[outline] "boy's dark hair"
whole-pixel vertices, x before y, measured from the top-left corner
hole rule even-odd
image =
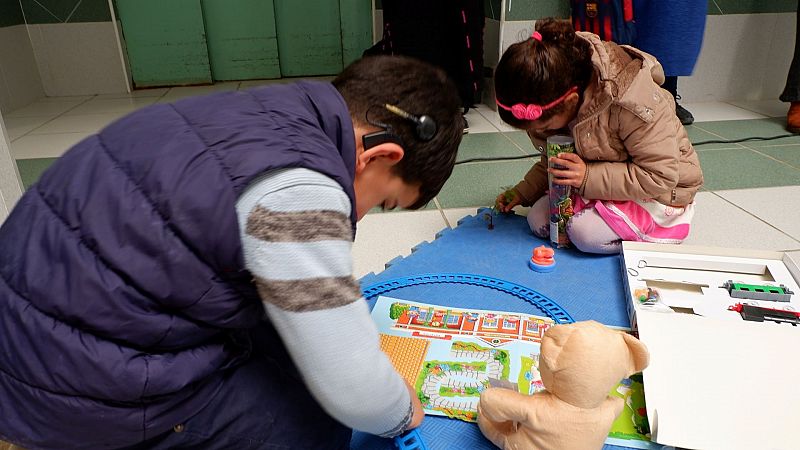
[[[428,203],[440,190],[452,172],[463,131],[464,122],[461,113],[461,100],[454,84],[443,71],[429,64],[412,58],[399,56],[371,56],[358,60],[350,65],[334,79],[333,83],[346,102],[355,125],[372,126],[376,123],[389,125],[394,133],[401,140],[405,155],[393,168],[395,173],[407,183],[419,185],[420,197],[409,209],[418,209]],[[435,121],[438,128],[433,138],[428,141],[421,140],[414,131],[416,127],[414,123],[387,110],[383,104],[390,104],[416,116],[427,115]]]
[[[533,38],[512,45],[506,50],[496,68],[494,76],[496,98],[499,102],[509,106],[519,103],[545,105],[565,94],[572,87],[577,85],[580,96],[590,82],[593,71],[591,59],[592,52],[589,42],[577,37],[570,21],[550,18],[536,20],[536,29],[541,35],[541,41]],[[510,111],[498,108],[501,119],[515,128],[526,128],[532,122],[515,118]],[[561,103],[554,107],[546,110],[538,120],[543,121],[563,111],[565,104]]]

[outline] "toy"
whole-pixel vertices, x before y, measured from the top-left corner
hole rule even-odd
[[[394,443],[398,450],[428,450],[428,448],[425,444],[422,438],[417,429],[414,429],[402,435],[395,438]]]
[[[552,244],[558,248],[569,246],[569,239],[566,230],[567,221],[574,215],[571,196],[571,187],[563,185],[554,184],[552,174],[548,174],[549,191],[550,239]],[[573,153],[575,150],[574,141],[571,136],[561,135],[554,135],[547,138],[547,158],[556,157],[561,153]],[[554,165],[550,165],[551,168],[555,168],[562,169],[562,166]]]
[[[642,370],[648,365],[649,354],[644,344],[632,336],[606,327],[593,320],[571,324],[554,326],[546,332],[542,341],[539,368],[546,390],[531,396],[500,388],[489,388],[482,393],[478,407],[478,425],[485,436],[497,446],[504,449],[548,449],[595,450],[601,448],[614,421],[624,408],[624,400],[607,395],[622,379]]]
[[[720,287],[727,289],[730,296],[734,298],[782,302],[790,302],[793,292],[787,288],[782,283],[780,286],[762,285],[756,285],[741,283],[736,283],[729,280]]]
[[[796,327],[800,322],[800,313],[794,311],[774,309],[739,303],[728,307],[728,310],[739,312],[741,316],[744,320],[761,322],[768,321],[772,321],[778,323],[789,323]]]
[[[544,273],[551,272],[555,269],[554,249],[543,246],[539,246],[533,250],[532,256],[528,263],[530,268],[535,271]]]
[[[634,292],[634,297],[642,304],[647,305],[651,305],[660,302],[660,294],[655,289],[649,288],[643,289],[636,289]]]
[[[483,213],[483,218],[488,221],[488,230],[494,230],[493,217],[496,216],[501,210],[501,203],[498,201],[496,201],[494,206],[487,212]],[[507,204],[514,200],[516,194],[512,186],[503,187],[504,191],[502,194],[505,204]]]

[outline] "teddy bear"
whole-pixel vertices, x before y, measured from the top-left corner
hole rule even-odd
[[[506,450],[596,450],[601,448],[613,423],[624,407],[623,399],[610,396],[609,392],[623,379],[644,369],[649,363],[649,354],[645,345],[629,334],[611,329],[594,321],[586,321],[570,324],[553,326],[544,333],[540,349],[539,368],[545,390],[529,396],[505,388],[489,388],[482,392],[478,406],[478,424],[483,434],[495,445]]]

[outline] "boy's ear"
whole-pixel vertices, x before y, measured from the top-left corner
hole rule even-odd
[[[356,159],[356,173],[362,172],[367,166],[367,165],[377,161],[381,161],[385,163],[389,166],[392,166],[404,158],[404,151],[402,147],[395,143],[391,142],[384,142],[386,143],[379,144],[361,152]]]

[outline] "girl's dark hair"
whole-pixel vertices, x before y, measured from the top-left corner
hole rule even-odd
[[[456,87],[443,70],[413,58],[398,56],[370,56],[357,61],[347,68],[332,82],[346,102],[353,120],[356,124],[367,125],[371,122],[387,124],[403,143],[404,158],[392,168],[406,183],[419,185],[420,198],[409,209],[421,208],[437,195],[452,172],[463,133],[464,123],[461,113],[461,101]],[[416,116],[427,115],[436,122],[438,129],[432,140],[422,141],[414,131],[414,124],[381,106],[388,103]]]
[[[510,107],[516,103],[545,105],[560,97],[572,87],[577,85],[579,94],[583,92],[590,82],[593,70],[591,59],[592,50],[588,41],[577,37],[570,21],[551,18],[536,20],[535,28],[541,35],[541,41],[533,38],[512,45],[504,53],[495,71],[495,93],[498,101]],[[515,118],[510,111],[498,108],[501,119],[515,128],[526,128],[530,121]],[[546,120],[564,110],[563,103],[544,111],[539,120]]]

